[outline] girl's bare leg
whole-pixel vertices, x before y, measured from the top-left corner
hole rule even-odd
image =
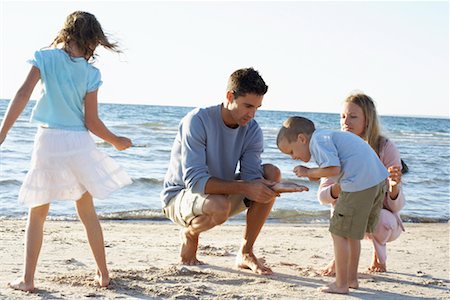
[[[42,244],[43,238],[43,228],[50,204],[46,204],[41,206],[30,208],[28,218],[25,237],[24,262],[24,272],[23,277],[17,279],[9,283],[8,286],[14,289],[25,291],[34,291],[34,277],[38,259]]]
[[[106,259],[103,234],[94,206],[92,197],[87,191],[80,199],[76,201],[76,207],[78,215],[85,228],[89,244],[95,259],[96,265],[96,274],[95,279],[101,287],[107,287],[110,281],[109,274],[106,263]]]

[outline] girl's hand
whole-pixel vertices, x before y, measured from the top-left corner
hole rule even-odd
[[[298,177],[309,177],[308,174],[309,168],[304,166],[299,165],[294,168],[293,171]]]
[[[118,137],[116,141],[115,141],[113,145],[117,150],[121,151],[126,149],[132,146],[132,142],[129,138],[123,137]]]
[[[4,141],[6,137],[6,135],[0,134],[0,147]]]
[[[387,169],[390,174],[389,178],[388,176],[389,185],[392,187],[398,185],[401,181],[401,177],[402,175],[400,166],[391,166]]]

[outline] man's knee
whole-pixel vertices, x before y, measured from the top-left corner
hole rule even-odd
[[[272,164],[264,164],[263,167],[264,174],[264,178],[271,181],[275,181],[277,182],[281,181],[281,173],[280,169],[276,166]]]
[[[203,212],[211,217],[212,220],[215,225],[219,225],[224,223],[229,217],[231,209],[231,202],[226,196],[222,195],[210,195],[207,199],[203,208]]]

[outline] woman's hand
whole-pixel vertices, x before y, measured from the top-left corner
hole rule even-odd
[[[387,168],[390,175],[388,178],[389,186],[389,197],[393,200],[397,199],[399,193],[399,189],[398,185],[401,181],[401,177],[402,175],[400,166],[391,166]]]
[[[401,177],[402,175],[400,166],[391,166],[387,169],[390,174],[391,175],[388,178],[390,187],[398,185],[401,181]]]

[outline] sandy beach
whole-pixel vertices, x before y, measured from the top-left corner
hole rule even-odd
[[[419,224],[406,224],[406,232],[396,241],[390,244],[388,250],[388,273],[372,274],[366,271],[372,255],[371,243],[363,240],[360,264],[360,289],[351,291],[349,295],[331,295],[318,292],[317,288],[333,280],[319,275],[320,269],[328,263],[333,250],[326,224],[266,224],[255,247],[256,254],[265,259],[275,273],[269,276],[257,276],[248,271],[234,268],[234,257],[239,245],[243,226],[226,224],[203,234],[200,241],[199,256],[206,264],[202,266],[183,266],[178,264],[179,227],[166,223],[102,221],[104,231],[108,263],[112,280],[109,288],[99,288],[93,283],[94,264],[82,225],[76,221],[46,221],[44,242],[36,275],[36,290],[32,293],[25,293],[13,290],[6,286],[9,281],[21,275],[23,255],[24,220],[1,220],[0,269],[0,299],[79,299],[89,298],[102,299],[325,299],[450,299],[449,223]]]

